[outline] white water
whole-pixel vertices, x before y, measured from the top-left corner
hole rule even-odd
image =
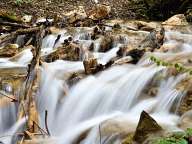
[[[138,122],[140,114],[143,110],[147,111],[161,126],[169,130],[177,129],[177,125],[179,117],[172,112],[171,109],[174,104],[178,105],[180,100],[184,96],[185,92],[177,91],[175,88],[178,83],[185,78],[185,75],[180,75],[166,79],[160,80],[157,95],[154,97],[144,94],[144,89],[148,88],[151,81],[154,78],[159,74],[166,73],[166,67],[157,67],[149,62],[149,56],[146,54],[141,60],[138,65],[125,64],[121,66],[114,66],[100,73],[86,77],[71,88],[69,88],[66,82],[67,79],[72,72],[82,71],[84,69],[82,61],[74,62],[59,60],[49,64],[43,63],[41,67],[41,78],[40,89],[36,100],[40,117],[40,126],[45,129],[44,120],[46,109],[48,112],[48,126],[52,137],[56,140],[58,144],[70,144],[83,133],[90,129],[90,132],[85,140],[80,143],[83,144],[100,143],[98,126],[101,125],[101,130],[106,124],[108,129],[108,134],[103,134],[102,141],[108,143],[112,140],[118,144],[120,140],[115,136],[122,131],[126,133],[134,131]],[[13,126],[16,121],[16,112],[17,107],[12,106],[11,108],[0,108],[0,134],[3,135]],[[9,59],[1,59],[0,67],[15,66],[26,66],[32,57],[30,50],[25,50],[17,60]],[[42,47],[44,52],[50,51],[59,46],[64,40],[70,36],[72,36],[65,31],[58,33],[61,34],[61,39],[55,44],[57,34],[47,36],[43,41]],[[97,52],[100,45],[99,41],[94,43],[95,47],[94,57],[97,57],[100,63],[105,64],[112,58],[115,57],[120,45],[119,43],[114,44],[114,48],[104,53]],[[82,32],[78,29],[75,35],[75,39],[81,41],[83,46],[85,47],[91,43],[89,32]],[[185,40],[182,45],[181,53],[177,55],[187,54],[190,56],[189,52],[191,47],[190,40]],[[167,40],[165,44],[172,44],[176,41],[180,41],[172,36],[178,33],[168,32],[167,34]],[[170,51],[172,52],[164,54],[160,53],[154,53],[160,57],[171,58],[176,57],[175,51]],[[117,134],[109,129],[115,125],[120,126],[114,130]],[[9,137],[9,141],[5,141],[0,136],[0,141],[2,141],[6,144],[9,144],[11,139]],[[8,120],[6,124],[4,119],[10,119],[11,123]],[[108,123],[108,119],[112,121],[112,124]],[[15,129],[10,133],[15,133],[16,129]],[[189,39],[188,35],[184,38]],[[23,121],[20,125],[26,122]]]

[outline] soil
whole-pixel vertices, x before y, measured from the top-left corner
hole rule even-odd
[[[94,4],[95,4],[93,0],[0,0],[1,11],[5,11],[18,16],[28,15],[32,15],[34,17],[53,17],[57,15],[62,15],[62,13],[70,11],[75,9],[79,6],[84,6],[85,9],[89,9],[89,8],[94,6]],[[133,10],[132,9],[134,8],[130,8],[130,0],[100,0],[99,3],[101,4],[110,5],[112,9],[112,13],[111,17],[116,18],[136,18],[136,16]]]

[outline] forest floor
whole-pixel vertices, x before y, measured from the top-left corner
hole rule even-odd
[[[1,10],[0,8],[1,11],[5,11],[18,16],[31,15],[34,17],[53,17],[57,15],[62,15],[62,13],[70,11],[75,9],[79,6],[84,6],[84,9],[89,9],[89,8],[94,6],[94,1],[92,0],[1,0],[0,2]],[[112,10],[112,12],[111,17],[116,18],[116,17],[121,18],[136,18],[134,12],[130,6],[130,0],[100,0],[99,3],[111,6]]]

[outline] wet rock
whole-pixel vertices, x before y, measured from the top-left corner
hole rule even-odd
[[[86,75],[87,74],[92,74],[96,72],[97,72],[97,68],[98,64],[97,59],[93,59],[95,58],[92,59],[84,60],[83,63]]]
[[[18,52],[18,47],[20,47],[16,44],[8,44],[8,45],[2,48],[0,48],[0,57],[10,57],[15,56]]]
[[[178,125],[181,129],[186,130],[187,130],[187,129],[192,127],[192,110],[188,110],[190,111],[186,111],[181,117],[179,121],[179,124]]]
[[[56,50],[50,54],[46,56],[43,58],[41,58],[47,62],[52,62],[59,59],[65,60],[76,61],[81,60],[82,58],[83,53],[81,48],[76,44],[75,43],[71,43],[67,40],[66,40],[63,45],[63,46],[57,48],[57,50]]]
[[[180,25],[188,25],[188,23],[185,16],[183,15],[185,14],[177,14],[179,15],[175,15],[164,22],[161,24],[166,25],[171,25],[175,26]]]
[[[53,25],[54,19],[44,18],[45,17],[41,17],[37,19],[35,24],[38,25],[42,25],[49,26]]]
[[[91,10],[86,13],[88,13],[88,17],[94,20],[100,20],[108,17],[111,11],[111,10],[110,6],[103,5],[99,4],[98,4],[94,6]]]
[[[111,49],[113,44],[113,38],[110,36],[106,36],[108,35],[104,36],[101,36],[100,39],[101,39],[100,44],[99,52],[105,52]]]
[[[148,51],[154,51],[154,49],[158,49],[163,45],[165,34],[165,30],[162,26],[160,29],[153,30],[145,39],[140,42],[139,47],[141,49],[146,49]]]
[[[113,29],[121,29],[121,28],[120,24],[117,23],[113,25]]]
[[[182,100],[178,109],[178,113],[181,115],[188,111],[192,109],[192,80],[190,79],[185,79],[187,80],[183,80],[178,86],[177,84],[177,89],[182,91],[184,90],[188,90],[186,94]]]
[[[128,63],[130,63],[134,60],[133,59],[131,56],[128,56],[121,58],[115,61],[114,64],[120,65]]]
[[[24,83],[27,73],[27,69],[23,67],[14,67],[10,68],[1,68],[0,71],[0,90],[4,91],[5,92],[13,95],[17,95],[20,92],[22,84]]]
[[[122,57],[127,56],[130,51],[134,49],[135,48],[129,45],[123,45],[119,47],[119,49],[116,54],[117,54],[118,57]]]
[[[135,64],[140,60],[143,55],[144,55],[145,51],[144,49],[134,49],[130,50],[127,54],[127,56],[131,56],[133,60],[132,61],[133,64]]]
[[[68,79],[67,80],[68,85],[71,86],[72,86],[78,82],[85,77],[85,74],[84,73],[80,71],[81,72],[76,72],[72,73]]]
[[[145,141],[148,135],[156,133],[162,131],[162,129],[157,123],[149,114],[144,111],[141,114],[140,118],[135,134],[133,138],[134,140],[135,141],[139,143],[141,143]]]
[[[186,19],[188,22],[192,22],[192,8],[190,9],[188,9],[186,13]]]

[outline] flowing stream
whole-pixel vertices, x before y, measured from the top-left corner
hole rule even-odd
[[[127,64],[119,65],[115,65],[97,74],[88,76],[84,78],[71,87],[67,83],[67,77],[71,73],[85,70],[82,61],[70,61],[60,60],[50,63],[43,63],[40,68],[41,76],[40,88],[36,99],[40,120],[40,128],[45,129],[44,119],[46,109],[48,112],[48,125],[53,143],[62,144],[73,144],[82,134],[86,133],[86,138],[81,140],[80,144],[100,144],[101,141],[106,144],[110,144],[111,140],[115,144],[119,144],[120,140],[117,135],[121,133],[125,133],[134,132],[139,121],[140,113],[144,110],[150,114],[162,127],[168,130],[175,130],[179,128],[177,126],[179,117],[176,113],[177,109],[172,110],[173,105],[177,107],[182,99],[185,95],[187,91],[180,91],[176,89],[176,85],[186,78],[187,74],[182,74],[175,76],[167,76],[167,67],[157,66],[150,61],[149,54],[145,54],[137,65]],[[98,58],[99,63],[106,64],[112,58],[116,56],[116,53],[122,45],[129,44],[131,40],[128,35],[123,42],[114,42],[112,49],[104,53],[97,50],[100,46],[100,41],[94,41],[90,40],[89,34],[90,28],[83,30],[79,29],[72,35],[63,30],[60,33],[62,38],[55,44],[58,34],[53,34],[44,38],[42,45],[42,55],[49,53],[55,49],[67,38],[72,36],[82,44],[82,47],[86,47],[92,42],[94,43],[94,50],[92,53],[94,57]],[[14,138],[14,134],[18,133],[21,128],[25,123],[26,119],[17,122],[17,117],[18,105],[13,103],[6,105],[2,103],[0,109],[0,141],[5,144],[9,144]],[[167,31],[165,46],[170,46],[174,48],[166,53],[154,52],[154,55],[168,59],[173,59],[177,56],[188,55],[192,54],[191,34],[183,34],[179,32],[171,31]],[[14,58],[6,59],[0,59],[0,69],[11,68],[25,68],[32,58],[31,49],[27,49]],[[152,81],[156,84],[157,91],[154,96],[150,96],[146,91],[149,91]],[[4,92],[11,92],[11,87],[5,84]],[[163,78],[156,80],[161,75]],[[100,129],[102,132],[102,136],[100,136]],[[89,50],[84,49],[85,52]]]

